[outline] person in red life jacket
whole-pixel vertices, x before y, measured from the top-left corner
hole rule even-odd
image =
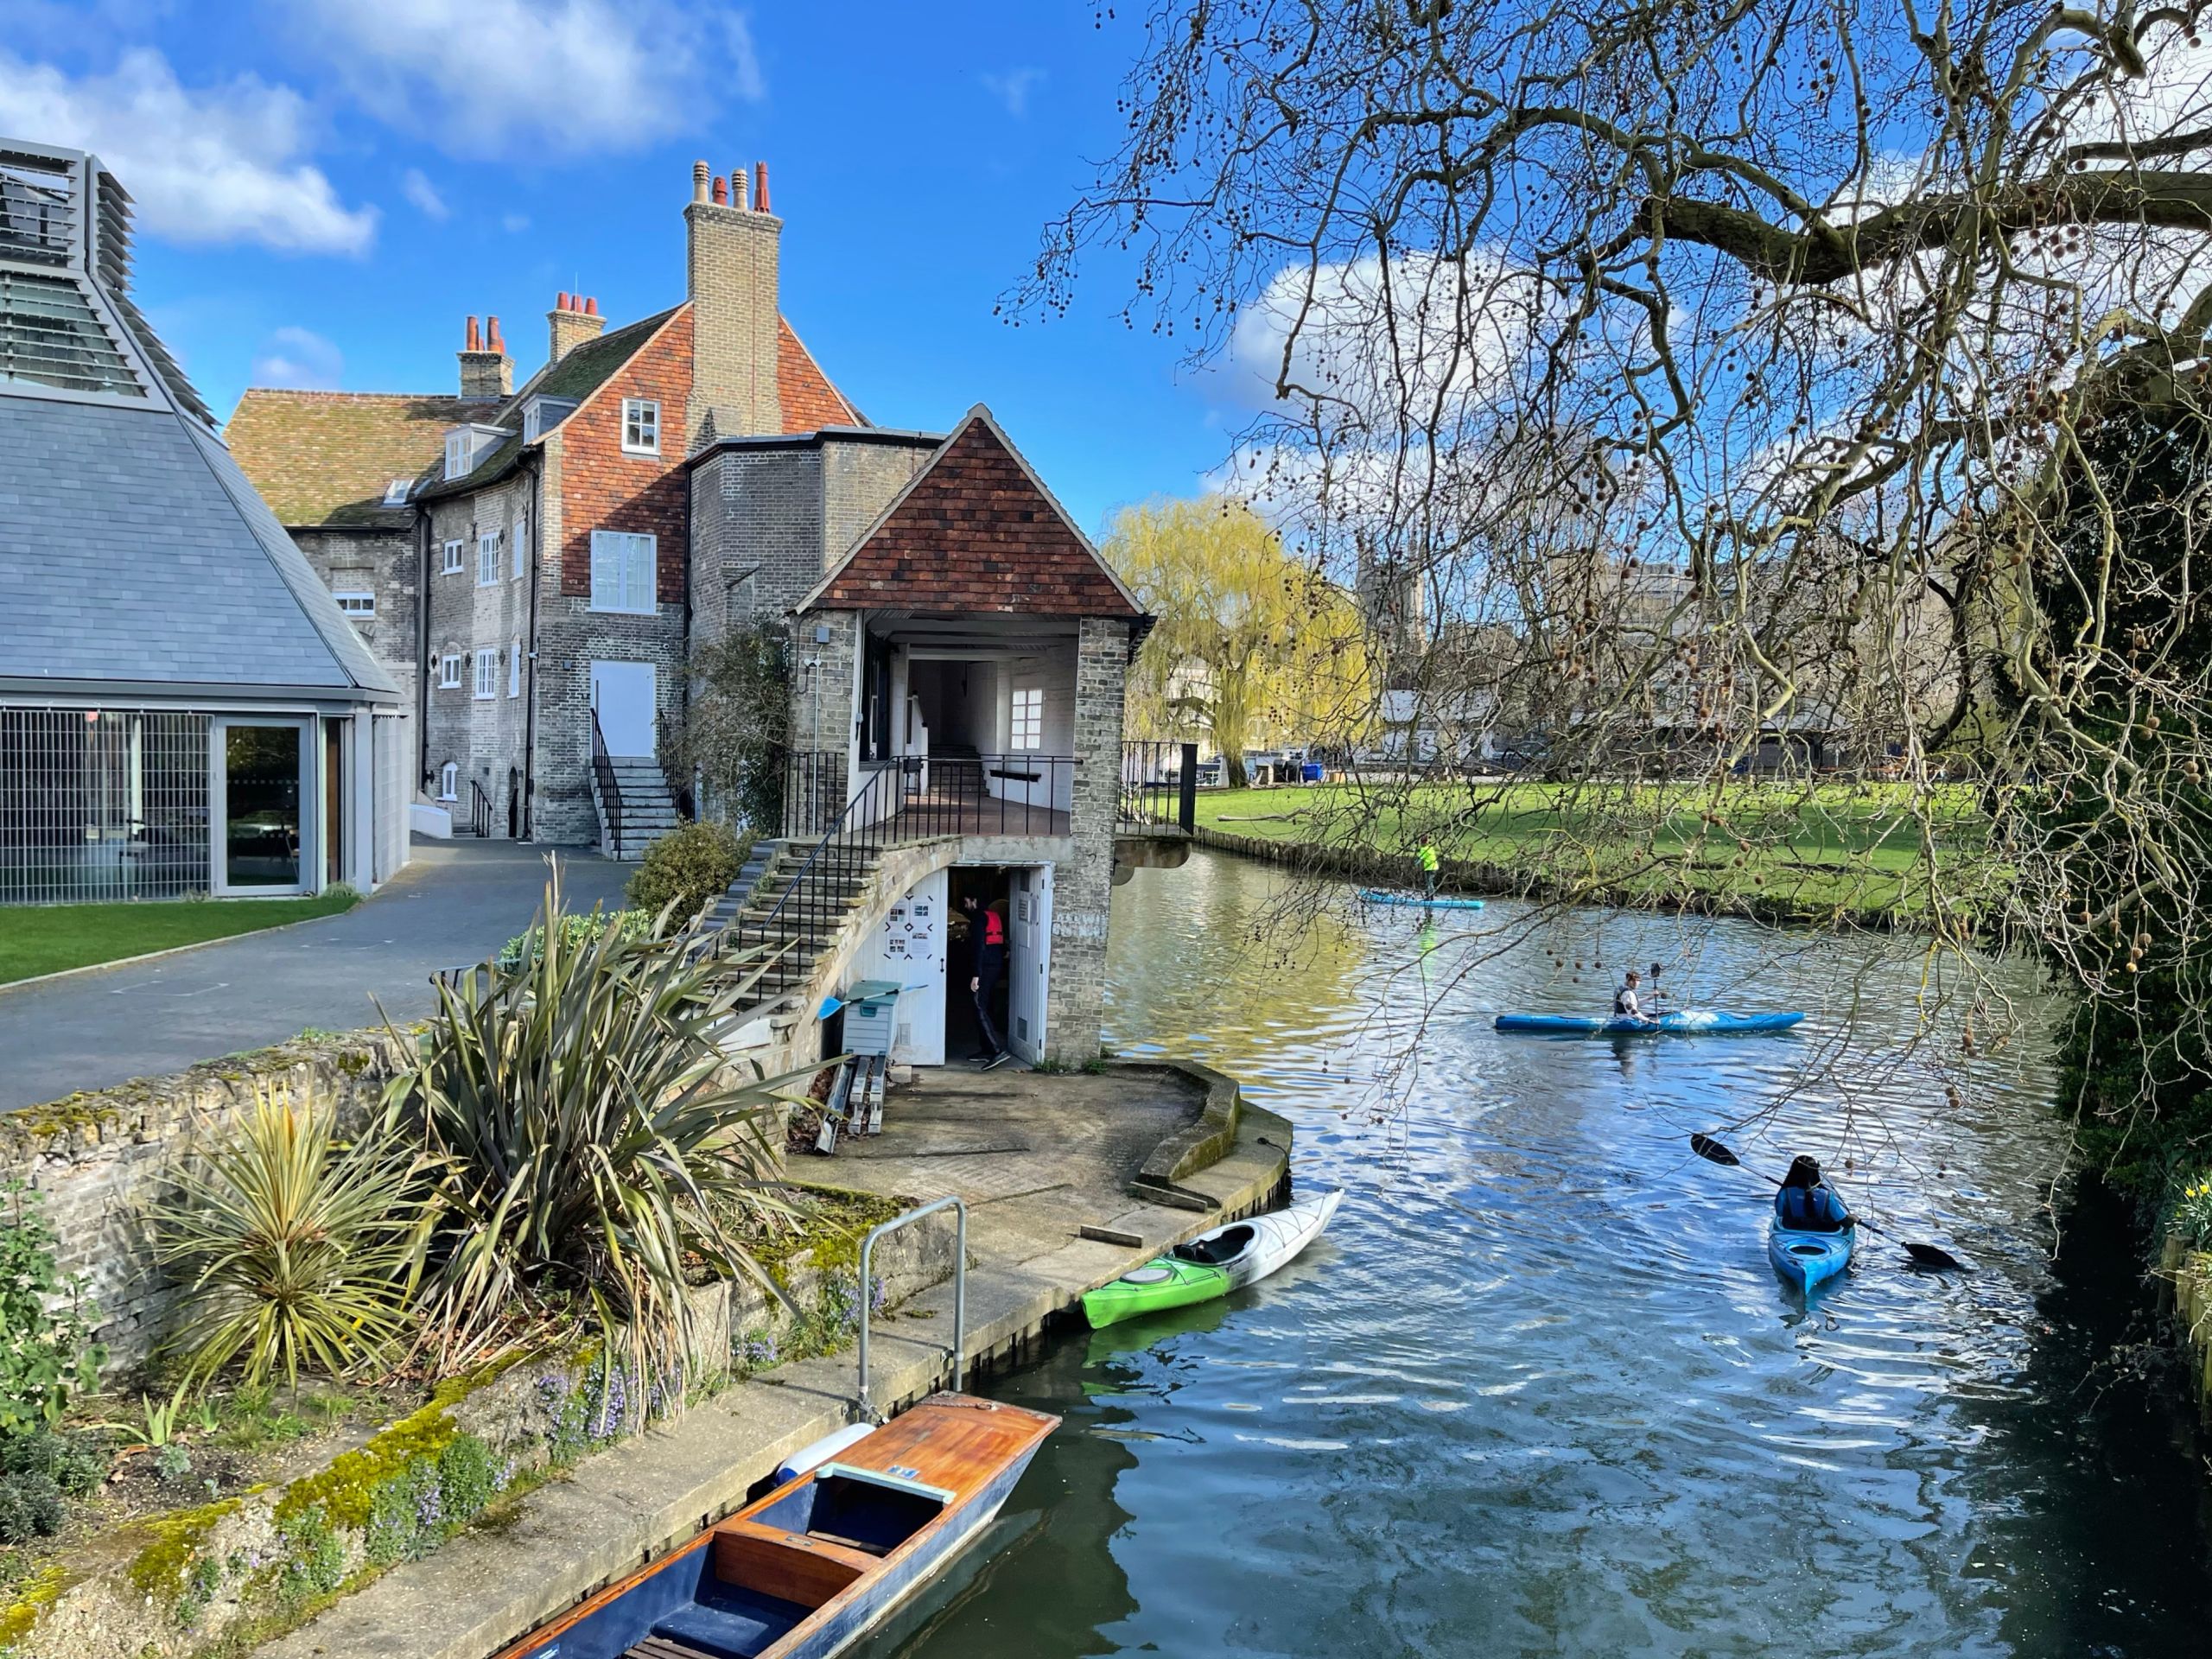
[[[982,905],[973,893],[963,896],[962,906],[968,917],[971,963],[970,986],[980,1034],[985,1047],[973,1058],[982,1069],[992,1069],[1010,1058],[989,1010],[1006,969],[1007,939],[1004,916],[995,906]]]

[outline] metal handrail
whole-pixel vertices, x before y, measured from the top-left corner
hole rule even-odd
[[[957,1215],[955,1291],[950,1388],[958,1389],[962,1382],[965,1328],[965,1285],[967,1205],[957,1194],[933,1200],[873,1228],[864,1239],[860,1254],[858,1360],[858,1391],[855,1420],[880,1425],[884,1420],[873,1408],[869,1387],[870,1314],[873,1297],[870,1266],[873,1247],[880,1236],[950,1206]]]
[[[1123,742],[1117,816],[1121,823],[1154,828],[1177,828],[1188,834],[1195,828],[1196,744],[1155,741],[1134,741]]]
[[[592,745],[592,766],[599,785],[601,806],[608,819],[613,855],[619,858],[624,851],[620,788],[603,734],[595,706],[591,710]]]
[[[489,839],[491,833],[492,812],[490,798],[477,780],[471,779],[469,785],[471,792],[470,833],[478,839]]]

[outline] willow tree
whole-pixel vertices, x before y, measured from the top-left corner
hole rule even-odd
[[[1230,786],[1245,786],[1247,751],[1255,747],[1303,746],[1321,736],[1339,736],[1370,703],[1366,688],[1366,653],[1359,617],[1344,593],[1302,563],[1287,556],[1274,531],[1239,499],[1216,498],[1127,507],[1117,517],[1103,552],[1157,621],[1140,652],[1131,685],[1132,728],[1146,737],[1209,740],[1222,756]]]
[[[1106,245],[1137,264],[1135,307],[1204,359],[1234,359],[1268,388],[1237,462],[1318,568],[1355,582],[1416,635],[1480,627],[1517,642],[1499,677],[1541,731],[1568,828],[1602,824],[1616,843],[1545,872],[1645,870],[1640,891],[1667,899],[1669,870],[1735,857],[1796,821],[1738,779],[1767,762],[1818,808],[1815,758],[1860,779],[1859,846],[1912,855],[1902,906],[1948,944],[2026,936],[2087,995],[2095,1028],[2202,1095],[2211,999],[2142,994],[2202,977],[2212,846],[2196,788],[2212,759],[2211,652],[2203,636],[2208,329],[2212,322],[2212,113],[2199,0],[2142,9],[2035,0],[1157,0],[1127,91],[1126,142],[1047,239],[1025,304],[1065,306],[1086,254]],[[2147,1096],[2107,1080],[2093,1105],[2115,1124]],[[1694,844],[1674,844],[1684,789],[1697,793]]]

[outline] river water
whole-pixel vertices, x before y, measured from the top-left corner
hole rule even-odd
[[[1929,967],[1907,942],[1793,938],[1742,925],[1590,913],[1547,920],[1506,904],[1426,930],[1418,912],[1335,908],[1300,929],[1280,914],[1285,878],[1265,867],[1201,852],[1181,871],[1141,871],[1115,898],[1109,1046],[1206,1059],[1295,1124],[1297,1185],[1348,1192],[1330,1233],[1283,1274],[1225,1302],[1050,1344],[1037,1363],[988,1384],[995,1396],[1065,1415],[976,1559],[874,1652],[911,1659],[1052,1659],[1076,1655],[1871,1655],[2167,1656],[2212,1653],[2212,1502],[2184,1410],[2165,1378],[2136,1374],[2127,1345],[2152,1339],[2135,1268],[2104,1215],[2049,1211],[2048,1185],[2062,1137],[2030,986],[2014,975],[2022,1034],[1997,1046],[1993,1015],[1955,1003],[1910,1050]],[[1864,1212],[1974,1261],[1972,1275],[1929,1275],[1871,1238],[1851,1276],[1805,1304],[1782,1289],[1764,1257],[1764,1188],[1689,1155],[1690,1132],[1715,1130],[1762,1169],[1813,1151]],[[1489,1027],[1498,1009],[1602,1010],[1619,963],[1658,957],[1687,1003],[1811,1010],[1794,1036],[1622,1043],[1502,1037]]]

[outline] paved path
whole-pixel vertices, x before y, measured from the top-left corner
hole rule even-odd
[[[620,888],[633,868],[586,854],[514,842],[417,841],[408,868],[346,915],[226,940],[146,963],[0,989],[0,1110],[14,1109],[287,1039],[309,1027],[346,1031],[377,1022],[373,995],[394,1019],[421,1016],[435,1005],[428,976],[439,969],[481,960],[529,924],[543,894],[550,852],[561,858],[564,905],[572,909],[620,903]]]

